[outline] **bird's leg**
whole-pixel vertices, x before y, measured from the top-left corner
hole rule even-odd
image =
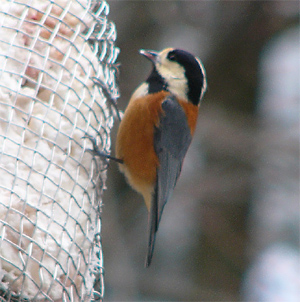
[[[103,81],[98,78],[94,77],[92,77],[94,84],[102,88],[103,93],[105,97],[111,104],[115,110],[116,112],[117,118],[118,116],[119,121],[121,121],[121,118],[119,110],[117,106],[117,98],[113,97],[112,96],[107,86]]]
[[[87,138],[92,142],[93,146],[93,150],[89,149],[88,151],[92,153],[95,156],[104,157],[108,159],[116,161],[118,163],[123,164],[123,160],[112,156],[100,150],[98,146],[97,147],[96,139],[90,135],[86,133],[83,137],[83,138]]]

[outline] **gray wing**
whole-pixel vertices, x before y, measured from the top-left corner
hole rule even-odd
[[[150,265],[153,253],[155,237],[163,210],[165,205],[171,196],[181,171],[182,163],[192,139],[186,116],[184,111],[174,96],[169,96],[163,101],[162,106],[163,112],[160,121],[159,127],[155,129],[154,138],[154,148],[159,160],[160,165],[157,170],[157,178],[155,190],[153,197],[149,214],[149,238],[148,253],[146,262],[146,266]]]

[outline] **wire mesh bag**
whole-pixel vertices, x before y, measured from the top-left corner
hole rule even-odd
[[[114,45],[116,35],[114,24],[107,20],[108,6],[106,2],[82,0],[22,0],[16,1],[0,0],[0,301],[83,301],[100,300],[103,296],[103,268],[100,231],[101,194],[105,184],[106,166],[100,160],[93,159],[91,152],[86,152],[93,144],[83,137],[87,134],[98,138],[100,148],[106,152],[110,151],[110,135],[113,119],[106,94],[116,97],[115,70],[114,65],[118,52]],[[93,82],[94,77],[99,78],[107,89],[102,89]]]

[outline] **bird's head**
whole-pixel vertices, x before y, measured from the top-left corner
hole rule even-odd
[[[206,74],[202,63],[198,58],[186,51],[180,49],[168,48],[159,52],[147,50],[140,50],[140,53],[147,58],[153,63],[153,69],[146,82],[149,86],[149,93],[154,93],[163,90],[169,91],[171,93],[180,98],[185,99],[195,105],[199,105],[202,98],[206,90]]]

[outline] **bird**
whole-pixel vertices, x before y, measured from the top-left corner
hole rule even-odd
[[[149,234],[147,255],[145,265],[149,267],[152,260],[156,235],[163,211],[166,204],[173,192],[182,168],[183,160],[190,145],[195,131],[199,107],[207,86],[206,73],[202,62],[194,55],[184,50],[175,48],[167,48],[159,52],[151,50],[140,49],[140,54],[152,62],[152,70],[146,80],[139,85],[132,95],[126,108],[117,133],[115,154],[119,161],[119,168],[133,189],[143,196],[148,212],[148,230]]]

